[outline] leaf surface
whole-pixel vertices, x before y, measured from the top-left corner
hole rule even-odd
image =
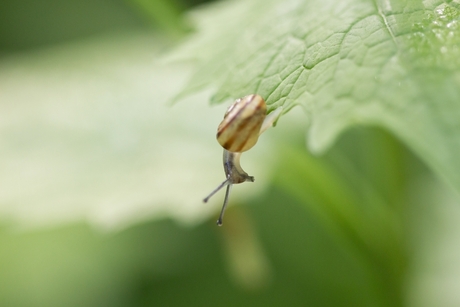
[[[356,0],[336,1],[313,0],[224,2],[192,15],[198,26],[197,34],[176,52],[175,56],[197,59],[200,64],[182,95],[210,86],[218,88],[212,102],[217,103],[256,92],[264,97],[271,110],[279,106],[287,110],[300,104],[307,113],[309,122],[308,137],[310,149],[315,152],[324,151],[344,129],[353,125],[372,125],[384,127],[403,141],[455,189],[460,192],[460,74],[460,3],[456,1],[383,0],[371,1]]]

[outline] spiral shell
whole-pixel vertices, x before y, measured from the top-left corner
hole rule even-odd
[[[224,116],[223,120],[218,127],[217,136],[217,140],[222,147],[231,152],[244,152],[252,148],[257,142],[262,124],[266,116],[266,104],[263,98],[255,93],[236,100],[228,109]]]

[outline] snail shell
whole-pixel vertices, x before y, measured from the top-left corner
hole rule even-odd
[[[218,127],[217,136],[217,140],[223,148],[231,152],[244,152],[252,148],[257,142],[262,125],[266,116],[266,104],[264,100],[260,95],[252,94],[236,100],[234,104],[230,106],[224,116],[224,119]]]

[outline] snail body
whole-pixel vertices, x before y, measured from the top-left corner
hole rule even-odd
[[[279,108],[267,116],[265,111],[267,110],[265,101],[260,95],[252,94],[236,100],[228,109],[225,114],[223,120],[218,127],[216,138],[220,145],[224,148],[223,157],[223,162],[226,179],[202,201],[206,202],[218,191],[223,187],[227,186],[224,202],[217,224],[222,225],[224,215],[232,185],[245,182],[254,182],[254,177],[247,174],[240,165],[240,157],[242,153],[252,148],[257,142],[260,134],[270,127],[279,116],[283,108]]]

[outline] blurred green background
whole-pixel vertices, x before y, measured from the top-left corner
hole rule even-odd
[[[441,235],[431,231],[444,221],[442,217],[455,209],[440,203],[436,193],[450,195],[448,189],[438,182],[420,161],[392,136],[376,128],[355,128],[345,134],[324,156],[316,157],[309,154],[305,146],[304,131],[297,131],[288,138],[275,134],[284,127],[282,121],[274,133],[277,141],[276,150],[282,158],[276,162],[273,179],[265,193],[229,209],[223,227],[215,227],[215,217],[193,226],[185,226],[167,218],[134,225],[124,230],[104,233],[84,223],[39,228],[19,231],[5,221],[0,233],[0,306],[298,306],[421,306],[430,285],[426,270],[436,276],[436,266],[427,267],[427,263],[437,263],[427,252],[442,235],[453,231],[446,227]],[[4,1],[0,1],[0,56],[4,58],[87,39],[138,31],[165,36],[173,43],[194,29],[182,20],[182,14],[204,1],[88,0]]]
[[[142,30],[151,31],[157,28],[176,34],[187,30],[181,19],[181,15],[185,10],[205,2],[205,0],[176,0],[172,1],[126,0],[69,1],[53,0],[38,1],[28,0],[20,2],[16,1],[2,0],[0,14],[0,53],[11,53],[49,46],[105,34],[113,34],[135,30]]]

